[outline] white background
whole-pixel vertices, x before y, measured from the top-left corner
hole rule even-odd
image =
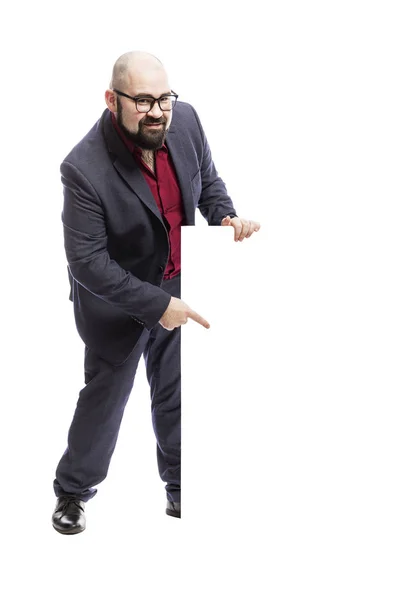
[[[22,3],[3,10],[0,41],[2,48],[2,179],[1,225],[2,402],[1,429],[2,593],[7,599],[40,598],[191,599],[399,599],[399,333],[399,21],[395,2],[201,2],[117,2]],[[60,536],[51,527],[54,470],[65,447],[67,432],[83,378],[83,345],[74,328],[62,238],[59,163],[101,115],[114,60],[132,48],[153,52],[166,64],[174,91],[197,108],[219,170],[240,216],[261,221],[261,232],[235,245],[232,228],[208,228],[198,213],[197,227],[183,229],[183,298],[212,323],[208,332],[192,322],[183,328],[183,519],[166,517],[164,491],[157,472],[147,384],[142,366],[126,412],[109,475],[87,507],[88,530],[77,536]]]

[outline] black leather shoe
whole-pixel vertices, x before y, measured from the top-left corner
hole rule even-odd
[[[61,534],[75,534],[84,531],[86,526],[86,520],[84,512],[85,508],[85,503],[73,496],[62,496],[58,498],[52,518],[53,527]]]
[[[174,517],[181,518],[181,506],[180,502],[172,502],[168,500],[167,503],[166,514]]]

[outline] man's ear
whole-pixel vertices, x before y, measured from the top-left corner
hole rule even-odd
[[[117,112],[117,95],[113,90],[109,89],[108,88],[105,92],[105,100],[108,107],[110,111],[114,113]]]

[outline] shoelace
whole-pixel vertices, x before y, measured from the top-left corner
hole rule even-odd
[[[65,496],[62,499],[63,504],[60,508],[63,516],[72,502],[78,508],[83,512],[83,508],[78,504],[79,500],[73,497],[69,497]]]

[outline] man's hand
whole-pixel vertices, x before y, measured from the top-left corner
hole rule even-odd
[[[221,226],[233,226],[235,231],[234,236],[234,241],[243,241],[244,238],[249,238],[254,232],[259,230],[261,226],[258,222],[249,220],[242,219],[238,217],[232,217],[226,216],[221,222]]]
[[[206,320],[193,310],[184,302],[180,299],[172,296],[169,304],[166,310],[162,316],[159,322],[165,329],[172,330],[175,328],[187,323],[188,318],[192,319],[206,328],[210,328],[210,324]]]

